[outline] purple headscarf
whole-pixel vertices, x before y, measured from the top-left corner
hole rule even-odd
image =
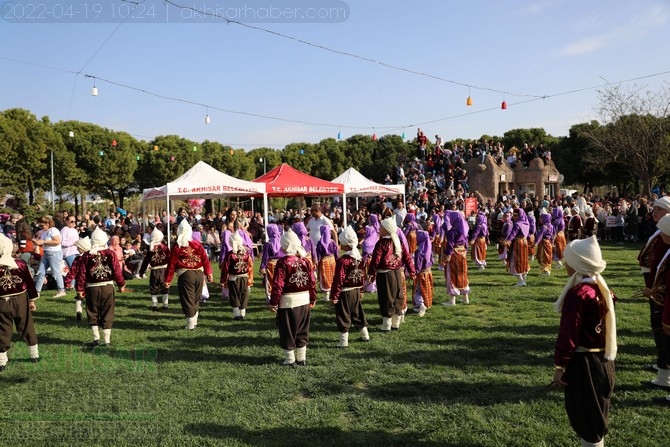
[[[555,233],[562,231],[564,231],[565,227],[565,223],[563,213],[563,211],[560,206],[555,206],[557,207],[552,208],[552,223]]]
[[[300,241],[302,246],[309,256],[310,254],[315,263],[317,258],[315,247],[308,235],[308,231],[305,225],[302,221],[299,221],[292,224],[292,230],[298,237]]]
[[[461,235],[465,235],[466,239],[469,232],[469,226],[463,214],[457,211],[448,211],[448,217],[449,225],[450,229],[457,229]]]
[[[519,208],[513,211],[518,213],[519,217],[515,222],[513,219],[513,225],[508,240],[514,239],[519,236],[527,237],[529,233],[529,229],[530,225],[526,214],[524,210]]]
[[[270,244],[271,250],[273,254],[277,254],[281,249],[281,244],[280,240],[282,232],[277,224],[272,223],[268,224],[266,229],[268,236],[268,243]]]
[[[317,254],[321,256],[334,255],[337,257],[338,251],[337,244],[332,241],[331,234],[331,229],[329,225],[324,225],[319,228],[321,237],[318,243]]]
[[[364,239],[362,243],[362,255],[366,256],[371,254],[376,244],[379,239],[379,231],[371,225],[366,226],[366,234]]]
[[[536,234],[536,242],[540,242],[544,238],[548,239],[552,239],[555,235],[554,228],[552,224],[552,215],[548,214],[541,214],[540,217],[541,225]]]
[[[417,231],[421,229],[417,222],[416,223],[416,218],[414,214],[410,213],[408,213],[406,217],[405,235],[412,231]]]
[[[479,212],[476,217],[475,226],[473,230],[471,239],[475,239],[479,237],[489,238],[488,220],[485,214]]]
[[[378,234],[381,227],[378,216],[373,213],[369,215],[368,221],[369,219],[369,224],[374,227]]]
[[[417,232],[417,249],[414,254],[414,260],[416,271],[418,272],[431,267],[433,263],[432,254],[432,246],[429,233],[427,231],[419,230]]]

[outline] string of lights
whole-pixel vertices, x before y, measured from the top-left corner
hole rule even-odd
[[[330,123],[320,123],[261,114],[227,109],[191,100],[160,94],[119,82],[113,81],[86,73],[85,77],[104,82],[120,87],[146,94],[163,99],[202,107],[227,113],[244,115],[254,117],[313,126],[377,131],[377,129],[392,132],[402,129],[425,125],[492,111],[499,110],[499,106],[475,110],[432,120],[408,124],[392,126],[383,126],[375,125],[359,126]],[[560,92],[507,104],[505,106],[516,106],[538,101],[582,92],[641,80],[664,75],[670,74],[670,70],[643,75],[613,82],[608,82],[586,87]]]
[[[499,110],[499,106],[475,110],[430,120],[400,125],[386,126],[372,125],[358,126],[342,124],[313,122],[302,120],[229,109],[215,106],[196,101],[162,94],[90,74],[84,74],[85,77],[104,82],[123,88],[150,95],[158,98],[197,106],[226,113],[243,115],[252,117],[313,126],[358,130],[375,131],[380,130],[392,133],[397,131],[436,123],[473,115]],[[670,74],[670,70],[653,73],[617,81],[604,83],[545,95],[507,104],[504,108],[508,106],[517,106],[538,101],[582,92],[646,79]],[[0,60],[29,65],[45,69],[60,71],[78,76],[80,72],[0,56]],[[235,144],[239,146],[258,146],[251,144]],[[278,145],[268,144],[267,147],[274,147]]]

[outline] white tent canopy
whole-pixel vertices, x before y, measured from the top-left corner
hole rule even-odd
[[[200,161],[174,181],[160,187],[149,188],[143,190],[143,200],[158,199],[165,199],[167,203],[167,211],[170,216],[170,199],[182,199],[203,198],[208,199],[229,196],[262,196],[264,205],[264,221],[267,222],[267,196],[265,183],[258,183],[235,178],[219,171],[203,161]],[[170,232],[168,218],[167,235]]]
[[[346,199],[347,195],[355,197],[360,197],[384,195],[403,195],[403,200],[405,193],[405,184],[392,184],[390,185],[380,184],[368,179],[355,169],[352,166],[339,176],[331,181],[335,183],[342,183],[344,186],[343,203],[345,208],[343,211],[344,227],[347,223],[346,218]]]

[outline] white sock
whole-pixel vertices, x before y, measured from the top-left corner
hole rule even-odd
[[[82,313],[82,301],[80,300],[75,300],[75,307],[76,313]]]
[[[157,296],[158,295],[151,295],[152,306],[153,304],[154,308],[156,306],[158,301]]]
[[[33,359],[39,358],[39,356],[38,345],[36,344],[32,346],[29,346],[29,350],[30,358]]]
[[[240,309],[240,316],[245,317],[246,315],[246,309]]]
[[[233,307],[232,311],[233,313],[233,317],[235,318],[241,316],[239,307]]]
[[[8,361],[8,357],[6,352],[1,352],[0,355],[0,366],[4,366],[7,365]]]
[[[192,321],[193,321],[194,328],[196,325],[197,327],[198,321],[199,312],[196,312],[194,316]]]
[[[103,329],[104,343],[109,344],[111,339],[111,333],[112,329]]]
[[[163,302],[163,306],[166,307],[168,306],[169,298],[169,294],[164,294],[162,297]]]
[[[360,329],[360,335],[361,339],[366,341],[370,339],[367,327],[364,327]]]
[[[91,326],[92,331],[94,340],[99,340],[100,338],[99,326],[95,325],[93,326]]]
[[[301,362],[306,360],[306,346],[299,348],[296,349],[296,361]]]
[[[295,354],[293,350],[284,350],[285,359],[284,364],[290,364],[295,363]]]

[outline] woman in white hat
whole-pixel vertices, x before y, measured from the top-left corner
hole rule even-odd
[[[16,326],[17,333],[25,340],[29,348],[31,361],[35,363],[39,361],[38,342],[35,332],[31,312],[36,309],[35,302],[39,296],[27,265],[23,260],[16,260],[12,257],[13,245],[12,241],[0,232],[0,277],[4,278],[3,286],[0,290],[0,343],[0,372],[4,371],[8,362],[7,351],[10,347],[13,332],[12,323]]]
[[[565,406],[571,425],[580,438],[583,446],[603,446],[608,429],[608,417],[611,397],[614,385],[614,361],[617,351],[614,297],[601,275],[606,266],[595,236],[586,239],[571,241],[565,248],[565,267],[569,276],[568,281],[555,305],[555,310],[561,313],[561,317],[554,357],[555,371],[553,384],[564,387]]]
[[[177,232],[177,245],[172,248],[165,280],[165,285],[168,290],[176,273],[178,277],[178,289],[180,302],[186,319],[186,330],[194,330],[198,324],[199,305],[206,276],[208,282],[213,282],[213,274],[209,258],[201,242],[192,240],[192,229],[186,218],[181,220]]]
[[[278,260],[274,274],[270,302],[271,310],[277,313],[277,322],[279,329],[280,345],[284,352],[285,358],[283,365],[288,366],[306,366],[306,348],[308,344],[311,316],[311,309],[316,301],[316,279],[314,275],[314,267],[298,236],[290,229],[281,236],[281,248],[285,256]]]

